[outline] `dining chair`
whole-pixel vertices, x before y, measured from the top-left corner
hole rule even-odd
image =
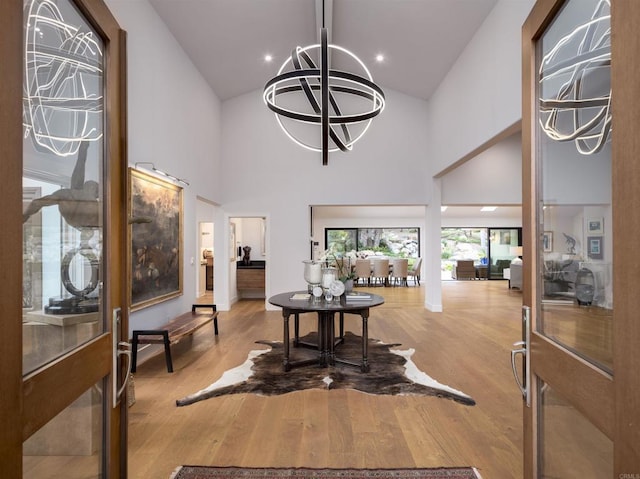
[[[367,259],[356,259],[355,266],[355,272],[354,270],[355,278],[355,284],[359,283],[360,279],[366,280],[366,285],[370,285],[371,276],[372,272],[371,267],[371,261]]]
[[[414,284],[419,286],[420,284],[420,278],[422,258],[419,257],[414,261],[413,266],[409,270],[407,276],[408,278],[413,276]]]
[[[372,278],[375,285],[379,281],[382,286],[388,285],[389,269],[389,259],[376,259],[372,261]]]
[[[408,286],[407,280],[408,272],[408,259],[404,258],[396,258],[391,261],[390,275],[393,285],[398,284]]]

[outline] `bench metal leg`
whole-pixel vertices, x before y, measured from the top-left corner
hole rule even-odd
[[[197,308],[209,308],[213,310],[214,312],[217,311],[217,306],[214,304],[192,304],[192,313],[196,312]],[[219,335],[218,326],[218,321],[217,316],[213,318],[214,324],[214,331],[215,335]]]
[[[136,372],[137,364],[137,360],[138,338],[138,333],[134,331],[133,333],[132,344],[132,359],[131,372],[134,373]]]
[[[168,372],[173,373],[173,367],[170,346],[169,333],[165,330],[134,330],[132,334],[132,362],[131,373],[136,372],[137,364],[137,351],[139,343],[139,336],[162,336],[162,340],[164,347],[165,359]],[[146,341],[142,340],[145,344]]]
[[[170,343],[168,334],[167,330],[162,332],[165,354],[165,358],[168,372],[171,373],[173,372],[172,359],[171,354]]]

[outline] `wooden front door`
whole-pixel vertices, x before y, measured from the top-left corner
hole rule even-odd
[[[125,199],[126,175],[124,106],[124,34],[101,0],[27,0],[0,3],[0,63],[2,67],[2,87],[0,91],[0,176],[3,180],[0,240],[0,319],[3,325],[0,340],[2,355],[0,408],[3,426],[0,431],[0,477],[126,477],[126,401],[120,390],[125,373],[127,328],[125,239],[126,235]]]
[[[636,313],[637,245],[640,228],[640,173],[639,110],[636,105],[640,97],[637,76],[640,66],[637,53],[640,43],[635,26],[640,18],[640,2],[620,0],[538,0],[523,28],[523,170],[525,281],[523,319],[524,383],[525,478],[577,477],[599,479],[603,478],[640,477],[640,374],[640,355],[636,354],[640,338],[640,324]]]

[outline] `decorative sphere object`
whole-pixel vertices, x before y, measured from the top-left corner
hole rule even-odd
[[[329,287],[329,288],[333,296],[336,297],[341,296],[345,291],[345,286],[343,282],[338,280],[334,280]]]

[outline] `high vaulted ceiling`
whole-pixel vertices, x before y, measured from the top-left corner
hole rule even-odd
[[[426,100],[430,97],[498,0],[325,0],[324,16],[330,42],[352,51],[366,64],[378,85]],[[319,28],[322,24],[322,0],[149,0],[219,98],[224,100],[262,88],[275,74],[295,46],[307,46],[318,42]],[[375,61],[376,54],[383,54],[385,58],[380,64]],[[271,64],[263,61],[266,54],[274,56]]]

